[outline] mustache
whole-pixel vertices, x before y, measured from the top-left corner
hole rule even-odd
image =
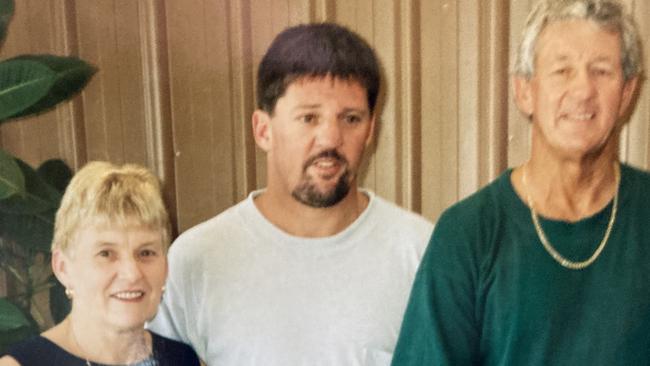
[[[329,149],[331,150],[326,150],[319,153],[311,157],[304,163],[303,167],[303,171],[305,171],[317,160],[323,158],[331,158],[336,159],[339,163],[347,164],[347,160],[340,154],[334,149]]]

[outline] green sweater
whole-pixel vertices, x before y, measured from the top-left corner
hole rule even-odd
[[[392,365],[526,365],[650,365],[650,174],[622,165],[618,212],[609,241],[598,259],[584,270],[570,270],[559,265],[544,249],[535,231],[528,208],[516,194],[510,180],[511,171],[506,172],[490,185],[448,209],[439,220],[420,266],[410,297]],[[593,216],[574,223],[541,219],[542,226],[549,240],[564,257],[574,261],[586,260],[593,253],[603,237],[612,209],[612,203]]]

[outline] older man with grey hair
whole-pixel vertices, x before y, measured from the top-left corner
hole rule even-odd
[[[417,274],[392,365],[637,365],[650,363],[650,174],[618,162],[618,140],[642,71],[639,38],[632,18],[621,3],[611,0],[543,0],[533,10],[525,28],[514,71],[513,82],[517,107],[529,118],[532,129],[531,155],[526,164],[507,171],[490,185],[452,207],[441,216]]]

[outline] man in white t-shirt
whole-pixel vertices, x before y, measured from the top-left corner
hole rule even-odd
[[[248,198],[215,217],[189,230],[177,239],[170,251],[170,271],[164,299],[156,319],[148,326],[163,335],[189,343],[209,365],[243,366],[250,365],[389,365],[414,275],[433,228],[431,223],[380,198],[371,192],[357,187],[359,170],[365,150],[371,142],[376,122],[376,104],[380,81],[380,71],[375,53],[361,37],[342,26],[325,23],[290,27],[277,36],[261,62],[258,75],[258,108],[252,116],[253,133],[258,146],[267,153],[267,188],[251,193]]]

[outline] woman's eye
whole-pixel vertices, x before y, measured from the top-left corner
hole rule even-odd
[[[147,258],[148,257],[152,257],[158,255],[156,254],[158,253],[153,250],[146,249],[148,250],[143,250],[140,252],[140,256],[143,257]]]
[[[99,257],[108,258],[111,256],[111,252],[108,250],[102,250],[97,253],[97,254]]]

